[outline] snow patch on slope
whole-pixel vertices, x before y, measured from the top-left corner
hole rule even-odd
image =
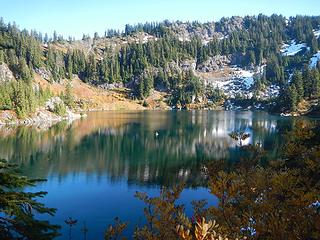
[[[281,47],[283,48],[279,51],[281,51],[282,55],[287,56],[293,56],[307,47],[306,44],[307,43],[299,43],[297,44],[295,40],[292,40],[290,44],[285,44]]]
[[[242,79],[244,84],[245,84],[247,88],[250,88],[253,84],[254,82],[253,75],[256,73],[252,71],[242,70],[241,71],[240,69],[238,77]]]
[[[316,68],[317,64],[317,63],[320,59],[320,51],[317,52],[317,53],[312,56],[314,57],[311,57],[310,61],[309,68]]]
[[[320,30],[314,30],[313,32],[316,38],[319,38],[320,34]]]
[[[247,89],[248,89],[253,85],[254,81],[253,76],[255,73],[254,71],[250,71],[241,69],[241,68],[234,67],[230,69],[233,71],[232,79],[225,81],[215,81],[215,82],[211,84],[215,87],[224,88],[222,87],[230,86],[230,84],[237,85],[240,87],[238,88]]]
[[[218,80],[213,81],[215,82],[210,82],[210,85],[214,88],[218,88],[222,90],[228,97],[233,98],[234,98],[241,95],[247,98],[252,98],[252,93],[250,88],[251,88],[254,83],[254,78],[253,76],[258,72],[246,70],[238,67],[233,67],[232,69],[231,67],[232,74],[228,80],[224,79]]]
[[[261,98],[259,99],[268,99],[278,97],[280,92],[280,87],[276,85],[272,84],[273,85],[268,86],[265,91],[261,92],[259,97]]]
[[[220,40],[226,39],[230,36],[228,35],[223,36],[218,38]]]
[[[232,74],[229,79],[216,80],[209,83],[213,88],[218,88],[223,91],[226,96],[231,99],[234,99],[240,96],[247,99],[251,99],[253,96],[253,92],[251,88],[254,84],[254,74],[261,74],[265,69],[266,65],[256,68],[255,71],[251,70],[245,70],[241,68],[237,67],[231,68]],[[278,96],[280,90],[279,86],[275,85],[270,85],[263,91],[259,92],[259,98],[264,100],[274,98]]]

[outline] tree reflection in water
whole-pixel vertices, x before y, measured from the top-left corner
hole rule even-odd
[[[244,143],[261,144],[268,152],[268,157],[277,156],[281,147],[281,133],[290,128],[295,120],[275,117],[263,113],[241,112],[229,112],[193,111],[191,112],[102,112],[90,113],[87,119],[80,120],[70,124],[63,122],[43,130],[30,127],[23,127],[7,129],[1,128],[0,151],[0,157],[22,165],[25,174],[34,177],[47,178],[58,174],[61,178],[69,173],[80,173],[105,175],[113,181],[126,180],[130,183],[148,185],[170,185],[177,182],[185,182],[191,186],[201,185],[201,175],[199,171],[203,162],[210,160],[226,159],[233,161],[239,155],[239,150],[228,134],[235,130],[247,131],[251,135]]]

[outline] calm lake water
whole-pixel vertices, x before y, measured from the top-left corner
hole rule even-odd
[[[250,137],[245,143],[261,144],[267,151],[267,158],[274,158],[279,155],[284,144],[283,135],[298,119],[306,121],[316,121],[305,118],[287,118],[269,115],[263,112],[207,111],[148,111],[144,112],[90,112],[87,118],[70,123],[62,122],[48,129],[39,129],[30,127],[8,128],[0,128],[0,157],[21,165],[24,174],[33,178],[44,178],[48,181],[28,190],[34,191],[47,191],[48,195],[42,201],[49,207],[57,208],[57,213],[53,218],[44,216],[52,222],[62,226],[60,239],[67,239],[68,229],[64,222],[69,216],[79,221],[73,229],[73,239],[84,239],[81,230],[85,221],[89,230],[87,239],[102,239],[107,225],[113,222],[114,216],[130,223],[127,233],[131,232],[137,224],[144,224],[143,210],[144,204],[133,196],[136,191],[146,192],[152,196],[158,195],[161,186],[172,186],[178,183],[184,182],[187,188],[183,191],[180,202],[186,205],[187,213],[191,214],[191,201],[197,199],[207,199],[210,204],[216,204],[217,200],[203,186],[203,178],[200,169],[204,162],[220,159],[228,159],[233,162],[239,155],[237,145],[228,135],[231,131],[242,130],[250,133]]]

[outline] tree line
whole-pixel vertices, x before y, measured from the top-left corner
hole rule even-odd
[[[80,49],[71,48],[67,51],[61,51],[55,43],[65,44],[66,40],[55,32],[51,38],[36,31],[19,30],[15,24],[6,24],[0,19],[0,62],[6,63],[13,72],[16,78],[28,82],[32,80],[34,70],[42,68],[51,72],[51,81],[59,81],[64,78],[71,79],[74,73],[82,80],[92,84],[110,84],[119,83],[130,87],[133,91],[133,96],[142,99],[148,96],[153,88],[165,89],[173,98],[172,103],[183,102],[190,102],[178,98],[191,99],[187,95],[199,95],[199,88],[189,87],[190,81],[197,85],[199,81],[193,74],[179,72],[176,66],[185,60],[195,59],[197,67],[211,57],[218,55],[232,55],[232,63],[243,67],[267,65],[265,73],[257,81],[266,85],[275,84],[279,85],[290,94],[288,80],[292,69],[302,72],[302,67],[319,48],[320,38],[316,39],[312,31],[320,26],[320,17],[298,16],[287,19],[280,15],[268,16],[260,15],[256,16],[247,16],[241,19],[241,29],[231,30],[234,24],[229,18],[224,18],[214,24],[193,22],[187,23],[189,32],[194,34],[197,27],[225,34],[222,39],[215,37],[208,44],[203,43],[200,35],[196,34],[191,35],[190,41],[180,41],[176,33],[181,23],[165,21],[160,23],[153,23],[139,24],[134,26],[126,25],[124,33],[114,30],[106,31],[105,38],[118,38],[133,35],[139,32],[148,33],[158,39],[145,42],[137,42],[125,44],[115,47],[105,47],[99,55],[93,51],[88,54]],[[299,42],[306,42],[311,49],[305,53],[294,56],[282,56],[280,52],[283,42],[294,39]],[[174,97],[181,95],[178,88],[183,89],[183,97]],[[95,34],[93,41],[100,39],[99,35]],[[91,37],[85,36],[86,41]],[[202,93],[205,88],[200,88]],[[74,40],[69,38],[70,43]]]

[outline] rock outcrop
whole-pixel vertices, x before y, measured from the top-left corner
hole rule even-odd
[[[60,97],[52,97],[45,103],[45,107],[36,109],[36,112],[24,119],[18,119],[14,111],[10,111],[8,110],[4,111],[0,111],[0,125],[22,125],[49,126],[55,123],[64,120],[71,121],[87,116],[84,114],[73,113],[67,106],[64,116],[60,116],[55,113],[55,109],[58,104],[65,104]]]
[[[57,105],[60,104],[64,104],[64,102],[60,99],[62,98],[55,96],[57,97],[53,97],[47,100],[47,102],[45,104],[45,109],[51,112],[54,112]]]
[[[36,73],[37,73],[44,79],[48,81],[50,81],[52,78],[52,73],[48,70],[43,67],[41,67],[36,69],[35,68]]]
[[[8,64],[3,63],[1,64],[0,65],[0,83],[9,82],[15,80],[14,76],[12,72],[7,65]]]
[[[230,58],[226,56],[217,55],[215,56],[210,58],[206,61],[199,65],[198,64],[197,70],[201,72],[211,72],[219,70],[226,66],[229,66],[230,64]]]
[[[23,125],[44,126],[49,126],[53,125],[53,124],[64,120],[71,121],[87,116],[83,114],[74,113],[69,110],[67,110],[66,114],[63,116],[59,116],[47,110],[43,109],[38,109],[35,113],[28,117],[24,119],[18,119],[16,115],[13,111],[0,111],[0,126],[3,125]]]
[[[196,69],[196,60],[186,60],[181,63],[180,64],[180,69],[181,67],[183,71],[188,71],[190,70],[194,72]]]

